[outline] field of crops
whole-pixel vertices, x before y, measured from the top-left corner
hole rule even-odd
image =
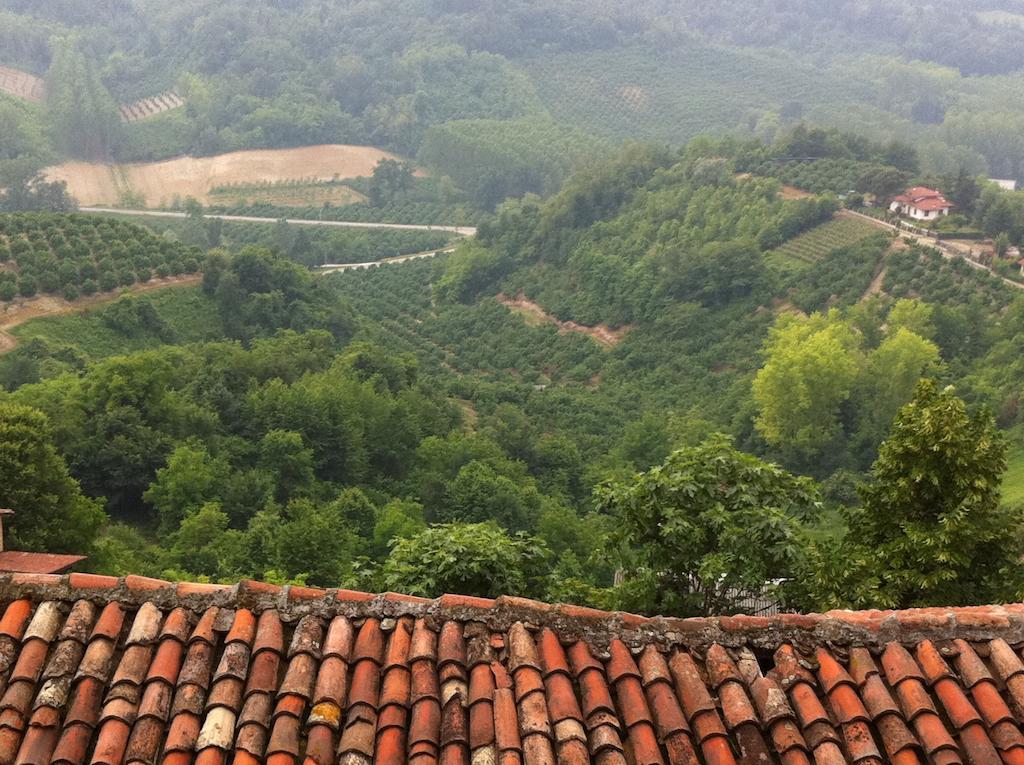
[[[734,129],[766,109],[778,110],[785,104],[797,104],[806,111],[820,105],[840,106],[869,98],[865,87],[852,78],[839,78],[780,52],[753,52],[694,42],[672,50],[633,49],[547,56],[526,62],[543,100],[556,119],[572,124],[582,124],[595,133],[617,139],[630,137],[681,143],[701,133]]]
[[[202,250],[157,236],[144,227],[118,220],[77,215],[32,213],[0,215],[0,302],[33,296],[39,293],[59,294],[70,300],[78,297],[147,281],[154,277],[174,276],[199,271]]]
[[[799,269],[813,264],[835,250],[855,244],[868,237],[878,233],[880,229],[867,222],[855,218],[838,217],[798,236],[766,255],[768,262],[782,267]]]
[[[743,169],[758,175],[776,178],[787,185],[816,194],[832,193],[843,194],[855,189],[861,176],[872,171],[877,172],[881,166],[870,163],[849,159],[820,159],[804,161],[768,161]]]
[[[603,360],[601,347],[589,338],[579,334],[563,335],[552,324],[530,327],[496,300],[486,299],[472,305],[456,304],[432,304],[431,282],[442,258],[438,258],[333,275],[327,278],[367,321],[363,329],[368,338],[389,349],[415,355],[423,369],[457,384],[463,374],[480,374],[492,380],[533,384],[556,382],[586,383],[597,371]]]
[[[302,179],[252,184],[235,184],[217,187],[210,190],[208,200],[211,205],[222,206],[244,205],[252,203],[262,203],[279,207],[296,207],[332,205],[347,205],[366,201],[366,197],[346,184]]]

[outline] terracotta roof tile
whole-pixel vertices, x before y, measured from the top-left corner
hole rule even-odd
[[[133,621],[127,638],[125,642],[126,646],[149,645],[155,641],[158,635],[163,616],[162,612],[151,602],[146,602],[138,610]]]
[[[1024,737],[1016,713],[1024,708],[1024,663],[1012,647],[1024,644],[1024,606],[782,616],[770,619],[655,619],[504,598],[495,601],[451,596],[434,601],[243,584],[236,588],[180,586],[142,579],[0,576],[0,764],[210,765],[283,765],[304,759],[303,765],[466,762],[481,765],[684,763],[688,765],[810,765],[926,765],[1024,765]]]
[[[331,655],[324,659],[319,668],[316,683],[311,701],[315,705],[325,702],[331,702],[339,706],[345,704],[347,697],[348,664],[336,655]]]
[[[283,654],[284,648],[283,628],[278,613],[276,609],[271,609],[261,613],[258,618],[256,630],[252,645],[252,654],[257,654],[262,651],[269,650],[279,654]]]
[[[205,610],[199,619],[189,639],[190,644],[196,641],[201,641],[213,645],[216,640],[214,626],[222,610],[212,605],[211,607]]]
[[[338,616],[331,620],[323,646],[323,654],[325,658],[334,657],[347,661],[352,651],[354,633],[350,621],[342,616]]]
[[[294,631],[293,636],[288,652],[288,657],[293,658],[299,655],[306,655],[317,661],[321,658],[324,632],[323,627],[318,617],[311,615],[306,615],[300,619]]]
[[[273,715],[274,705],[272,696],[268,693],[256,693],[247,697],[238,716],[238,725],[254,723],[265,730],[269,731]]]
[[[33,614],[33,606],[29,599],[23,598],[9,603],[4,610],[3,616],[0,620],[0,635],[8,636],[18,641],[24,636],[25,630]]]
[[[90,637],[91,641],[97,638],[106,638],[113,641],[117,641],[124,623],[124,611],[118,603],[110,602],[102,610],[94,625]]]
[[[368,659],[379,667],[383,661],[384,639],[383,633],[380,628],[380,619],[370,618],[365,621],[358,633],[353,654],[353,662]]]
[[[314,725],[308,730],[306,746],[306,762],[311,761],[317,765],[332,765],[334,757],[334,733],[330,727],[322,725]]]
[[[233,677],[227,677],[215,681],[209,693],[206,704],[206,710],[220,707],[236,711],[240,709],[243,699],[243,682]]]

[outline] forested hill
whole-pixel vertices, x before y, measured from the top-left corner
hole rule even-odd
[[[47,102],[36,105],[0,94],[0,121],[8,136],[0,150],[0,162],[31,157],[47,162],[68,156],[128,160],[329,143],[370,144],[420,159],[485,207],[525,191],[552,192],[572,166],[610,142],[639,137],[681,145],[700,133],[725,131],[768,139],[802,121],[856,129],[878,140],[901,139],[918,147],[926,172],[968,172],[1024,180],[1024,64],[1024,9],[1018,0],[916,4],[840,1],[823,10],[819,3],[723,2],[643,0],[628,4],[576,0],[469,3],[446,0],[370,0],[353,4],[314,1],[195,4],[0,0],[0,63],[46,78]],[[186,105],[127,124],[118,119],[118,106],[173,90]]]
[[[494,222],[481,226],[477,242],[467,244],[447,260],[435,290],[448,299],[470,302],[498,293],[523,296],[557,319],[588,325],[604,324],[629,330],[599,374],[604,388],[621,388],[642,403],[632,412],[671,411],[676,432],[718,429],[732,433],[746,449],[777,459],[790,468],[843,483],[842,475],[867,469],[896,410],[908,399],[919,376],[935,375],[954,384],[970,402],[991,406],[1006,429],[1019,426],[1019,391],[1003,355],[1019,335],[1015,319],[1024,306],[1016,290],[958,260],[899,240],[838,209],[830,196],[785,200],[776,181],[736,174],[729,144],[696,141],[682,155],[638,145],[601,165],[574,177],[550,200],[527,199],[504,204]]]

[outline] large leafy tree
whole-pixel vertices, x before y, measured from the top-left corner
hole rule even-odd
[[[395,541],[391,554],[380,568],[378,586],[384,589],[431,597],[447,593],[492,597],[504,594],[526,596],[541,594],[541,578],[546,568],[547,548],[540,540],[522,534],[510,535],[493,522],[473,524],[443,524],[432,527],[412,537]]]
[[[842,607],[901,607],[972,604],[1019,598],[1024,587],[1020,518],[1000,505],[1000,478],[1006,466],[1006,443],[987,410],[972,416],[950,386],[941,391],[933,380],[920,381],[914,399],[900,411],[872,469],[870,483],[861,489],[862,507],[846,511],[849,534],[842,540],[819,547],[814,556],[815,571],[805,579],[808,604],[819,608]]]
[[[625,550],[624,607],[676,615],[727,613],[736,610],[746,593],[761,591],[770,582],[791,575],[801,556],[800,521],[814,517],[820,505],[816,487],[810,479],[795,477],[784,470],[733,448],[721,435],[698,446],[674,451],[663,464],[630,479],[608,483],[597,489],[599,509],[618,518]]]
[[[47,418],[38,410],[16,404],[0,403],[0,507],[15,509],[16,513],[7,530],[9,547],[65,553],[89,553],[97,534],[107,519],[101,503],[84,496],[78,483],[70,476],[65,462],[56,450]]]
[[[807,319],[784,316],[772,331],[765,348],[766,362],[753,381],[753,395],[761,412],[755,425],[769,443],[781,445],[798,455],[813,455],[835,440],[841,433],[841,405],[850,398],[858,371],[857,338],[850,328],[835,317],[817,314]]]

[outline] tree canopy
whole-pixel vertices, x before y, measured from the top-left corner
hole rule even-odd
[[[740,607],[744,600],[794,573],[796,564],[802,559],[799,524],[813,520],[820,510],[820,499],[811,480],[794,476],[778,467],[737,451],[721,437],[698,446],[674,451],[665,462],[634,478],[601,486],[597,494],[598,508],[618,519],[627,562],[623,589],[627,603],[644,611],[682,615],[728,613]]]

